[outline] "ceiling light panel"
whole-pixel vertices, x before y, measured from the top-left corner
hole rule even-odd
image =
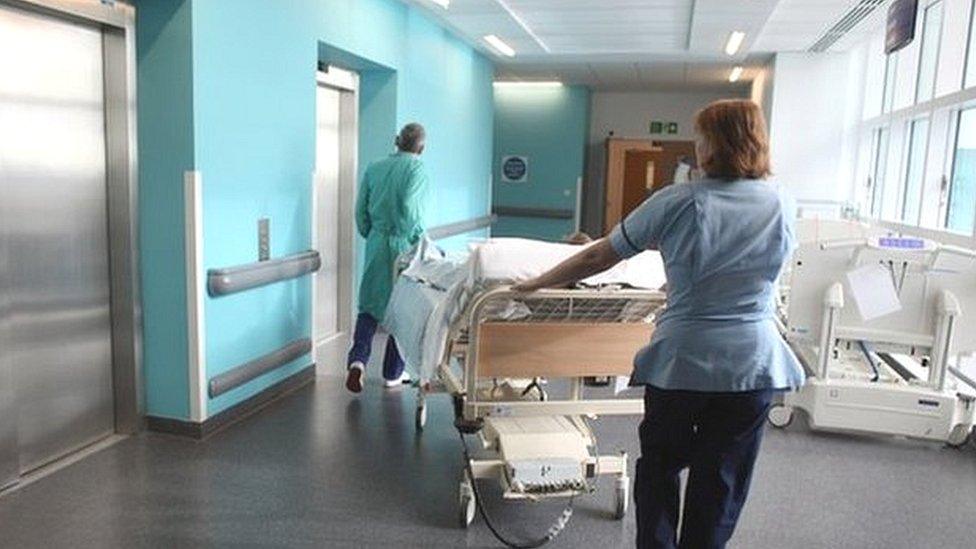
[[[562,81],[496,81],[493,83],[495,88],[559,88],[563,86]]]
[[[732,31],[740,31],[745,33],[745,39],[737,55],[742,57],[751,51],[751,44],[763,30],[767,21],[774,11],[779,0],[695,0],[691,38],[688,45],[690,53],[703,56],[726,57],[724,50]]]
[[[745,32],[736,30],[730,33],[725,46],[724,50],[727,55],[732,56],[736,55],[741,51],[746,34]]]
[[[516,55],[516,51],[507,43],[495,34],[490,34],[483,37],[484,41],[488,44],[498,53],[507,57],[513,57]]]

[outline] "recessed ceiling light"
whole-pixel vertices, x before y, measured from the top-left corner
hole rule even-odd
[[[540,88],[553,88],[562,87],[563,83],[559,81],[496,81],[493,83],[495,87],[517,87]]]
[[[731,56],[736,54],[741,47],[745,37],[745,33],[741,31],[733,31],[729,36],[725,49],[725,53]]]
[[[735,66],[731,71],[729,75],[728,79],[730,83],[734,83],[738,81],[741,77],[744,70],[742,66]]]
[[[483,37],[484,40],[496,50],[503,55],[509,57],[513,57],[517,54],[514,49],[499,38],[498,36],[491,34]]]
[[[448,9],[450,5],[450,0],[429,0],[433,3],[439,6],[444,9]]]

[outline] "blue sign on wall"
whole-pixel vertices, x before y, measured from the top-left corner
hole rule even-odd
[[[507,156],[502,158],[502,178],[504,182],[524,183],[528,181],[528,158],[524,156]]]

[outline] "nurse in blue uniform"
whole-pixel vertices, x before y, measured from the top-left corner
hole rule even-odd
[[[722,548],[730,540],[747,496],[762,437],[765,416],[775,391],[798,389],[804,382],[803,369],[780,335],[774,322],[776,280],[795,247],[793,205],[775,185],[764,180],[770,173],[767,136],[762,112],[755,103],[743,99],[713,103],[696,115],[698,160],[705,177],[699,180],[665,188],[645,201],[605,238],[541,276],[515,286],[522,291],[569,285],[645,250],[659,250],[664,260],[668,283],[667,309],[658,318],[650,344],[637,352],[632,382],[645,387],[645,416],[639,428],[641,455],[637,463],[635,492],[638,548]],[[680,470],[689,469],[680,533],[678,529]]]

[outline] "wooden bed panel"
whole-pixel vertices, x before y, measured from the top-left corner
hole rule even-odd
[[[480,325],[478,340],[478,376],[483,377],[568,377],[616,375],[629,376],[632,372],[633,359],[637,351],[648,343],[653,330],[653,324],[621,323],[549,323],[487,322]]]

